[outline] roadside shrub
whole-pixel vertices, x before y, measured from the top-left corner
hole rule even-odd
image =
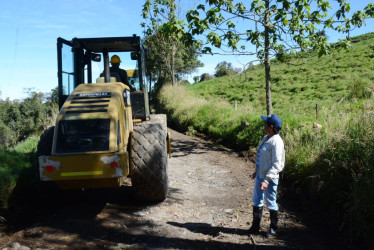
[[[12,192],[16,185],[18,179],[22,171],[27,168],[31,168],[32,164],[34,163],[36,147],[39,139],[35,137],[29,138],[15,147],[8,148],[4,148],[0,149],[0,206],[6,208],[8,205],[8,200]],[[31,175],[28,179],[32,179]]]
[[[258,143],[260,137],[259,133],[252,133],[249,128],[241,129],[241,121],[246,121],[255,126],[262,126],[262,122],[258,118],[260,114],[253,114],[251,106],[239,106],[237,111],[234,106],[223,100],[207,100],[203,98],[195,96],[187,87],[179,85],[172,86],[167,84],[163,88],[158,97],[158,109],[168,115],[168,121],[180,129],[186,131],[200,132],[222,144],[238,149],[248,149],[249,141],[255,141]]]
[[[374,244],[371,239],[374,228],[374,203],[373,205],[374,194],[372,187],[374,183],[374,165],[372,164],[374,161],[374,116],[371,114],[362,114],[364,115],[352,118],[343,124],[340,136],[335,136],[329,139],[324,148],[319,154],[317,159],[308,167],[310,175],[309,181],[307,181],[309,188],[323,203],[330,211],[335,211],[339,218],[346,223],[346,228],[349,229],[351,236],[362,239],[369,244]]]

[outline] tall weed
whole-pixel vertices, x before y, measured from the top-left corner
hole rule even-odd
[[[183,130],[190,130],[202,133],[220,143],[239,149],[243,149],[248,148],[249,143],[257,142],[261,139],[261,135],[258,131],[254,132],[249,128],[254,126],[261,127],[262,123],[258,120],[259,114],[254,114],[252,107],[248,105],[239,105],[235,111],[235,106],[223,100],[207,100],[193,94],[189,89],[184,86],[177,86],[166,85],[162,90],[158,100],[158,107],[164,112],[168,114],[168,121],[169,121]],[[251,124],[249,127],[242,127],[241,121]]]
[[[331,146],[326,148],[320,155],[319,159],[311,166],[319,175],[318,195],[323,202],[339,215],[341,216],[346,225],[350,230],[352,235],[363,238],[368,244],[374,244],[374,242],[369,243],[371,239],[374,228],[374,197],[371,191],[374,183],[374,179],[368,179],[374,175],[374,117],[372,113],[366,113],[349,120],[345,125],[344,137],[332,139]]]

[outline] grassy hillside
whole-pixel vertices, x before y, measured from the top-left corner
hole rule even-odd
[[[374,33],[370,33],[365,35],[353,38],[351,48],[348,52],[344,50],[319,58],[315,52],[304,52],[292,57],[288,63],[283,63],[272,61],[271,68],[272,99],[273,103],[274,113],[286,110],[290,112],[304,115],[306,111],[314,114],[315,103],[320,103],[323,107],[328,107],[338,102],[356,95],[362,96],[365,93],[357,93],[352,87],[369,87],[373,92],[374,88]],[[258,65],[253,67],[241,74],[218,78],[212,80],[191,85],[191,90],[203,97],[209,99],[213,98],[215,99],[220,98],[226,100],[232,104],[237,100],[239,104],[248,105],[259,111],[265,111],[265,94],[264,69],[262,65]]]
[[[289,63],[272,62],[272,87],[273,113],[279,114],[283,121],[282,135],[286,146],[286,166],[284,175],[291,185],[296,185],[306,190],[321,202],[324,207],[342,221],[341,225],[350,232],[350,236],[360,240],[365,247],[374,247],[372,236],[374,229],[374,188],[374,153],[374,32],[354,38],[350,51],[340,51],[320,58],[313,52],[302,52],[291,57]],[[170,121],[192,133],[200,132],[221,143],[240,150],[249,150],[254,152],[263,135],[260,114],[266,114],[264,69],[260,64],[241,74],[223,77],[185,87],[181,86],[167,86],[160,92],[159,101],[161,111],[167,113]],[[321,106],[318,122],[323,128],[315,128],[313,124],[316,120],[316,102]],[[234,108],[235,99],[238,103],[238,109]]]

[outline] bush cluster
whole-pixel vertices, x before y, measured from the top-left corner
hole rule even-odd
[[[25,170],[31,170],[27,172],[26,180],[21,180],[25,183],[22,184],[31,183],[35,179],[34,173],[31,168],[35,161],[35,154],[36,148],[39,138],[37,137],[30,137],[21,143],[13,147],[4,148],[0,148],[0,163],[1,161],[0,170],[0,209],[9,207],[10,199],[18,182],[20,181],[20,176],[26,172]]]
[[[234,68],[232,64],[228,62],[224,61],[219,63],[218,63],[215,68],[215,72],[214,76],[216,77],[220,77],[229,75],[236,74],[241,70],[237,68]]]
[[[57,102],[49,96],[45,96],[43,93],[31,92],[28,97],[21,101],[16,100],[11,102],[9,99],[0,101],[0,147],[13,145],[27,138],[32,135],[38,134],[55,121],[53,120],[57,112]]]

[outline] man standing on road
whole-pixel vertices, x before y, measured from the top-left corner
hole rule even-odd
[[[262,140],[258,147],[256,163],[256,171],[252,176],[255,181],[254,192],[252,202],[253,200],[253,222],[249,232],[251,234],[259,234],[260,224],[262,216],[264,199],[267,207],[270,212],[270,218],[271,222],[269,232],[267,233],[267,237],[275,237],[277,232],[278,214],[278,206],[276,202],[277,189],[279,178],[279,173],[283,170],[285,163],[285,150],[283,141],[279,134],[282,124],[282,122],[278,115],[273,114],[267,117],[263,116],[260,117],[264,120],[264,132],[267,134]]]

